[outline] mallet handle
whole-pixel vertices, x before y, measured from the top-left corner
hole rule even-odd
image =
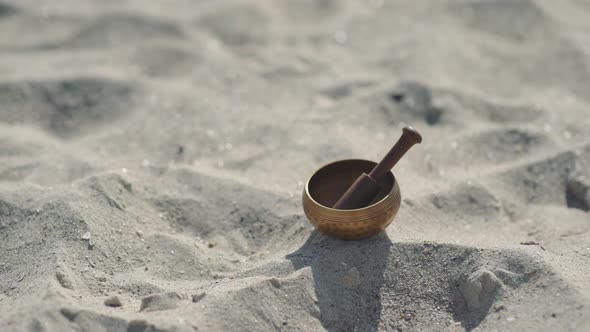
[[[368,174],[374,181],[379,182],[383,176],[385,176],[414,144],[421,143],[422,139],[421,135],[412,127],[408,126],[403,128],[403,133],[399,139],[391,149],[379,163],[379,164],[374,167],[372,171]]]
[[[336,209],[353,209],[365,207],[373,200],[380,191],[379,182],[393,167],[401,158],[413,145],[421,142],[423,137],[413,128],[408,126],[403,128],[403,133],[397,142],[379,163],[372,170],[368,175],[363,173],[340,198],[333,207]]]

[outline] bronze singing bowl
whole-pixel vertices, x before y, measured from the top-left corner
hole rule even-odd
[[[303,192],[303,208],[308,219],[317,229],[323,233],[340,239],[355,240],[366,238],[376,234],[383,230],[392,222],[400,207],[401,195],[399,187],[393,173],[389,172],[382,180],[380,192],[367,207],[351,210],[341,210],[331,208],[336,202],[362,173],[368,173],[375,167],[376,163],[368,160],[341,160],[326,165],[316,171],[308,181]]]

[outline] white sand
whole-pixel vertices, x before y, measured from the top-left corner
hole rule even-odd
[[[63,1],[3,0],[0,6],[0,331],[464,331],[590,331],[590,4],[586,1],[359,1],[199,1],[189,0]],[[343,242],[314,233],[302,212],[300,197],[305,180],[324,163],[347,158],[378,159],[392,145],[405,122],[419,129],[425,139],[394,169],[405,201],[388,232],[366,241]],[[531,240],[541,245],[520,245]]]

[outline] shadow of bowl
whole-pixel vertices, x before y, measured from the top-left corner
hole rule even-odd
[[[381,296],[384,286],[385,271],[392,259],[390,254],[393,249],[393,244],[385,232],[380,233],[370,239],[357,241],[342,241],[322,234],[315,230],[300,248],[285,257],[292,262],[294,268],[298,270],[310,267],[313,279],[313,285],[317,299],[316,305],[319,310],[318,318],[324,328],[328,331],[377,331],[381,322],[381,317],[383,309]]]

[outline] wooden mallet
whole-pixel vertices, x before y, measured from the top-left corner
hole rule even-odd
[[[400,138],[385,156],[372,170],[369,174],[363,173],[357,179],[335,204],[332,208],[337,209],[346,210],[362,208],[368,206],[371,201],[376,197],[380,190],[379,182],[394,166],[401,158],[414,144],[421,143],[423,137],[412,127],[408,126],[403,128],[403,132]]]

